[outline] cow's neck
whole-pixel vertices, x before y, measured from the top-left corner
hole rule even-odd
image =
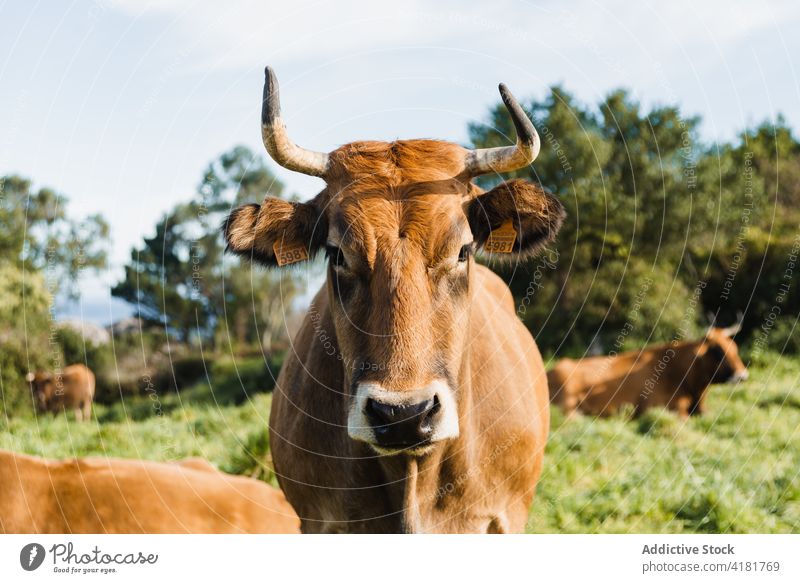
[[[422,457],[391,456],[378,459],[386,488],[390,514],[398,516],[400,532],[415,533],[438,532],[448,529],[447,525],[440,523],[444,516],[436,509],[441,507],[445,498],[461,496],[470,486],[470,482],[475,478],[475,445],[469,437],[475,435],[471,410],[471,383],[469,375],[469,358],[467,354],[461,368],[458,386],[459,397],[457,401],[459,410],[460,438],[436,444],[432,452]]]

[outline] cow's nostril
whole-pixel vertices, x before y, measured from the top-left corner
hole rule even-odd
[[[420,416],[420,433],[425,435],[428,438],[433,431],[434,419],[441,408],[441,404],[438,395],[434,395],[433,399],[432,399],[427,402],[431,405],[423,411]]]

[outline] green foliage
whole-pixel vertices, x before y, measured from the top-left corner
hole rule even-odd
[[[766,350],[774,354],[800,354],[800,330],[798,330],[798,316],[786,316],[778,318],[767,336]]]
[[[0,177],[0,386],[3,415],[31,415],[33,410],[26,374],[39,369],[54,370],[66,365],[55,326],[53,301],[60,296],[78,297],[78,277],[86,269],[97,269],[105,266],[108,225],[100,215],[92,215],[81,221],[71,220],[66,211],[67,199],[49,188],[33,189],[30,180],[14,175]]]
[[[245,401],[255,394],[272,390],[283,362],[283,353],[266,359],[262,357],[244,358],[224,360],[215,363],[212,369],[212,386],[215,399],[224,404],[239,404]]]
[[[125,267],[125,277],[112,289],[112,294],[130,303],[145,322],[163,326],[180,341],[202,340],[212,347],[230,342],[236,349],[263,342],[268,349],[273,341],[284,334],[283,320],[298,290],[293,277],[258,270],[242,265],[234,258],[223,258],[224,246],[219,226],[232,207],[244,201],[260,201],[265,195],[280,196],[284,187],[269,171],[263,159],[243,147],[235,147],[206,168],[195,199],[178,205],[158,221],[153,236],[144,238],[142,247],[131,250],[131,261]]]
[[[0,390],[2,397],[0,404],[0,416],[15,415],[31,415],[33,411],[30,389],[25,377],[28,372],[62,363],[62,356],[57,343],[50,342],[50,313],[51,297],[41,274],[34,272],[23,272],[12,264],[0,262]]]
[[[56,331],[56,338],[63,354],[63,361],[65,365],[80,363],[84,364],[97,374],[105,372],[113,366],[113,357],[110,345],[97,344],[84,338],[79,331],[65,326],[59,326]]]
[[[247,476],[262,480],[278,487],[277,478],[273,470],[269,446],[269,429],[265,426],[250,432],[240,445],[239,449],[234,451],[229,462],[221,468],[225,472]]]
[[[193,385],[205,379],[208,375],[208,367],[210,363],[202,356],[194,354],[189,355],[177,358],[171,361],[170,366],[167,370],[161,372],[165,386],[172,386],[175,390],[180,390]]]
[[[746,312],[744,341],[768,318],[798,235],[799,209],[800,146],[783,120],[744,132],[737,144],[709,147],[700,142],[697,131],[700,119],[683,115],[676,106],[658,106],[646,112],[626,91],[614,91],[594,108],[584,106],[561,87],[553,87],[546,99],[525,104],[539,130],[543,149],[534,164],[509,175],[536,181],[560,195],[569,214],[555,244],[542,258],[501,270],[520,306],[520,313],[545,353],[570,354],[619,351],[618,342],[630,347],[699,333],[706,324],[706,311],[719,312],[719,323],[731,322],[739,311]],[[503,105],[498,104],[490,113],[489,123],[470,125],[470,137],[476,148],[509,145],[515,134]],[[800,269],[795,268],[788,280],[791,289],[781,306],[783,315],[800,313]],[[497,177],[483,177],[482,185],[490,186]],[[787,350],[793,350],[797,343],[787,342]]]
[[[77,283],[80,273],[86,269],[97,269],[105,267],[106,263],[109,226],[102,216],[95,214],[78,221],[69,218],[66,211],[68,199],[49,188],[33,189],[30,180],[16,175],[0,177],[0,258],[5,261],[20,262],[29,270],[46,272],[48,285],[54,292],[64,292],[73,297],[78,295]]]
[[[234,453],[242,452],[243,438],[248,432],[266,426],[269,407],[269,395],[258,395],[242,406],[218,406],[203,399],[192,400],[173,393],[156,398],[137,397],[121,401],[111,406],[95,405],[94,421],[87,423],[77,423],[69,415],[41,416],[36,420],[19,417],[0,419],[0,448],[55,458],[96,455],[167,461],[194,456],[204,457],[220,468],[228,467]],[[128,416],[129,411],[136,411],[136,417]]]

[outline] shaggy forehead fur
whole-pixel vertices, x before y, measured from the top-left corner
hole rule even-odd
[[[362,251],[370,263],[374,262],[378,239],[405,239],[424,252],[429,261],[437,261],[456,252],[459,246],[468,242],[468,227],[463,205],[465,198],[477,190],[464,173],[465,149],[455,144],[432,140],[411,140],[391,142],[356,142],[343,146],[332,153],[327,188],[320,196],[326,203],[333,235],[342,243]]]
[[[420,183],[443,181],[444,194],[465,192],[469,182],[465,173],[465,160],[466,150],[460,146],[448,142],[433,140],[402,140],[393,142],[360,141],[344,145],[330,154],[329,169],[325,179],[334,190],[355,195],[366,192],[372,192]],[[463,179],[449,184],[454,177]]]

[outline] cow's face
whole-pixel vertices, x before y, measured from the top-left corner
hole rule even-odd
[[[748,371],[740,357],[737,344],[732,337],[734,333],[730,328],[721,328],[711,327],[707,333],[703,343],[706,351],[706,357],[713,372],[712,382],[716,383],[735,382],[740,382],[748,379]]]
[[[331,154],[333,164],[328,188],[310,203],[302,204],[267,198],[261,206],[251,205],[233,211],[225,230],[230,250],[270,265],[276,265],[275,249],[302,249],[301,254],[324,251],[327,257],[327,290],[341,359],[345,366],[345,384],[348,401],[348,434],[354,439],[367,443],[380,453],[425,453],[433,444],[459,435],[458,407],[467,338],[475,251],[480,249],[492,231],[509,220],[516,233],[513,249],[503,257],[512,259],[534,251],[554,237],[565,215],[561,203],[539,187],[520,181],[508,182],[484,194],[462,177],[464,150],[458,146],[441,142],[419,141],[396,144],[374,143],[351,144]]]
[[[55,380],[52,374],[44,372],[28,373],[26,378],[32,392],[37,409],[41,412],[47,411],[49,401],[52,395],[55,391]]]
[[[490,240],[490,233],[502,226],[491,238],[511,259],[532,252],[555,236],[565,214],[559,201],[536,186],[515,180],[484,193],[470,183],[478,175],[513,171],[531,163],[539,153],[540,141],[532,122],[507,88],[500,84],[500,94],[517,134],[516,145],[472,150],[440,141],[355,142],[328,153],[307,150],[291,142],[281,115],[276,73],[267,66],[262,103],[262,139],[272,159],[288,169],[323,178],[328,187],[309,203],[294,203],[268,197],[261,205],[247,205],[232,212],[224,227],[229,250],[269,265],[283,265],[303,260],[324,249],[329,259],[327,283],[328,297],[344,371],[348,413],[347,432],[352,439],[368,443],[381,454],[422,453],[459,433],[458,406],[467,337],[474,250]],[[498,241],[513,231],[513,244]]]

